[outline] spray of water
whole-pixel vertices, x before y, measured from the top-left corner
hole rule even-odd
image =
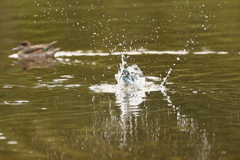
[[[117,82],[117,88],[120,88],[131,91],[140,91],[144,90],[146,83],[146,78],[144,77],[142,72],[139,67],[135,64],[131,66],[126,67],[124,66],[128,64],[126,63],[128,62],[124,61],[124,56],[123,53],[121,57],[122,63],[121,62],[120,66],[119,70],[117,74],[115,74],[115,78]],[[124,70],[128,71],[128,77],[132,78],[131,79],[131,81],[129,81],[129,84],[125,84],[127,83],[123,80],[124,77],[123,72]]]
[[[146,98],[146,92],[161,91],[161,92],[166,98],[169,104],[173,104],[170,98],[167,94],[167,90],[165,86],[167,84],[167,80],[170,75],[172,71],[171,67],[167,72],[167,74],[162,80],[162,81],[157,84],[153,81],[160,81],[160,78],[151,76],[143,76],[143,74],[139,67],[135,64],[127,67],[127,63],[124,59],[124,55],[122,53],[121,60],[121,64],[120,62],[119,70],[117,74],[115,74],[115,78],[117,82],[118,83],[114,85],[112,84],[106,84],[94,85],[88,88],[96,92],[113,93],[115,93],[116,97],[116,103],[122,105],[133,105],[135,106],[141,104]],[[130,75],[130,76],[134,78],[134,81],[130,83],[130,85],[126,83],[123,79],[123,73],[124,69],[128,70]],[[151,81],[146,81],[148,80],[153,80]]]
[[[167,79],[170,75],[171,71],[172,73],[172,68],[170,68],[167,73],[166,77],[164,77],[160,85],[160,86],[164,86],[165,83],[166,85]]]

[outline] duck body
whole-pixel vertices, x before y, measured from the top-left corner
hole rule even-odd
[[[58,42],[56,41],[54,41],[50,43],[46,44],[30,45],[32,44],[28,41],[22,41],[19,46],[15,48],[12,49],[15,50],[19,50],[18,55],[19,58],[22,59],[39,59],[43,58],[54,57],[55,53],[61,49],[59,48],[55,48],[52,46]]]

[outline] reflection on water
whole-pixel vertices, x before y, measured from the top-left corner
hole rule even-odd
[[[116,99],[116,104],[119,104],[117,105],[128,107],[135,106],[135,107],[139,105],[145,100],[146,96],[145,91],[139,91],[130,93],[126,92],[120,92],[122,91],[115,93]]]
[[[28,70],[36,68],[52,68],[58,64],[58,62],[55,58],[49,57],[45,57],[47,58],[40,58],[33,60],[35,59],[31,60],[19,59],[19,63],[18,61],[19,67],[23,70]],[[18,54],[14,53],[16,54],[12,54],[7,57],[11,58],[18,58]]]
[[[173,112],[170,108],[167,115],[162,114],[156,111],[155,110],[156,114],[146,111],[148,110],[147,106],[130,106],[122,104],[120,107],[121,114],[118,117],[118,113],[111,106],[109,110],[110,118],[102,119],[100,123],[97,119],[94,126],[100,126],[101,130],[96,132],[95,133],[96,139],[101,138],[97,141],[106,141],[106,145],[114,143],[116,147],[114,151],[120,154],[120,155],[115,154],[116,157],[126,158],[130,158],[132,156],[131,152],[137,154],[139,159],[144,159],[151,155],[152,158],[156,157],[167,158],[163,155],[169,155],[168,151],[164,150],[161,150],[161,148],[167,148],[170,150],[175,150],[174,155],[179,158],[186,156],[188,160],[196,157],[203,160],[207,159],[211,159],[211,155],[215,151],[213,146],[213,142],[211,138],[210,139],[206,130],[201,128],[196,120],[189,115],[182,114],[179,106],[172,105],[171,97],[164,92],[164,95],[168,97],[168,99],[173,107]],[[162,121],[155,116],[163,116],[164,121]],[[168,120],[172,118],[176,120],[173,122],[168,122]],[[184,146],[182,141],[190,145]],[[110,152],[109,155],[104,155],[108,157],[112,157]],[[173,129],[175,133],[169,131]],[[154,118],[151,118],[152,115],[155,115]],[[174,158],[170,156],[169,159]],[[107,146],[103,146],[104,149]],[[149,156],[148,153],[152,153]],[[184,149],[185,153],[182,152]],[[142,143],[138,142],[141,141]]]
[[[34,60],[19,60],[19,64],[21,69],[24,70],[28,70],[36,68],[51,68],[57,65],[58,62],[53,58],[40,58],[42,59]]]

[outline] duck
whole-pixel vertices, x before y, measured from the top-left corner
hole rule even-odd
[[[18,47],[12,49],[14,50],[18,50],[18,57],[21,59],[38,59],[43,58],[54,57],[55,53],[61,49],[59,48],[55,48],[52,46],[58,42],[56,41],[54,41],[50,43],[46,44],[30,45],[32,44],[28,41],[22,41]]]

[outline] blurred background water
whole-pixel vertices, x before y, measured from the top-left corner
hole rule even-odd
[[[104,0],[34,0],[10,0],[0,2],[0,45],[1,49],[0,60],[0,159],[8,160],[37,159],[41,160],[50,159],[58,160],[89,159],[168,159],[172,160],[189,159],[210,160],[214,159],[233,160],[240,158],[240,111],[239,107],[240,87],[240,48],[239,44],[240,38],[240,0],[234,0],[200,0]],[[170,70],[171,72],[166,80],[165,91],[146,92],[145,95],[135,95],[140,97],[139,103],[132,105],[130,95],[119,95],[112,93],[94,92],[88,88],[94,85],[109,84],[117,84],[114,75],[118,72],[121,61],[121,53],[125,55],[125,61],[130,65],[137,64],[144,75],[161,79],[154,82],[159,85]],[[57,53],[55,60],[35,63],[19,61],[16,57],[16,53],[11,50],[24,40],[29,40],[33,44],[46,43],[57,40],[57,47],[61,47],[61,52]]]

